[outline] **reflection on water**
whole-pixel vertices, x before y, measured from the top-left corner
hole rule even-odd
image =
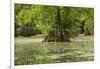
[[[23,42],[25,43],[19,42],[15,42],[15,65],[25,65],[34,64],[38,64],[53,63],[57,63],[61,62],[59,63],[66,62],[73,62],[86,61],[90,61],[94,59],[93,56],[93,45],[94,47],[93,38],[92,40],[89,40],[85,41],[87,40],[80,41],[82,40],[77,41],[77,39],[75,42],[75,40],[71,42],[40,42],[36,43],[38,42],[35,43],[31,41],[32,42]]]

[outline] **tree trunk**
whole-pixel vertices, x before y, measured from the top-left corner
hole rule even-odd
[[[61,26],[61,16],[60,12],[61,14],[59,6],[56,11],[56,17],[55,22],[56,26],[54,31],[50,32],[45,38],[44,41],[52,41],[61,42],[65,41],[69,42],[70,41],[68,36],[67,33],[68,32],[65,32],[63,28]]]

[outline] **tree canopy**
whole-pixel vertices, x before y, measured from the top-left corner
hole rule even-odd
[[[27,33],[31,33],[32,32],[32,31],[36,34],[41,33],[45,36],[46,36],[45,40],[52,40],[56,39],[58,41],[63,41],[61,40],[59,39],[64,39],[65,37],[65,42],[67,39],[67,41],[71,38],[77,36],[79,33],[80,35],[81,30],[81,26],[83,26],[82,23],[84,23],[85,24],[84,29],[84,33],[88,35],[92,35],[94,32],[94,9],[92,8],[75,7],[70,7],[60,6],[56,6],[40,5],[24,4],[15,4],[15,26],[16,24],[15,29],[15,34],[18,34],[19,31],[19,33],[23,30],[20,28],[24,27],[25,32],[27,29],[29,29],[27,32]],[[31,32],[28,32],[30,31],[29,27],[31,28],[31,31]],[[36,31],[37,33],[35,33]],[[26,27],[26,30],[25,29]]]

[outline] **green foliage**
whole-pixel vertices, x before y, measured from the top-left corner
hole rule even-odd
[[[71,38],[69,37],[74,37],[78,35],[79,33],[80,35],[81,27],[80,29],[82,21],[85,20],[85,34],[93,34],[94,23],[94,19],[93,16],[94,12],[93,8],[86,8],[72,7],[68,7],[50,6],[38,5],[34,5],[20,4],[15,4],[15,22],[20,26],[24,26],[33,22],[34,20],[34,28],[35,28],[42,32],[42,34],[47,35],[51,34],[49,33],[54,33],[55,30],[58,25],[60,28],[61,29],[65,32],[66,32],[68,37]],[[60,19],[60,22],[58,23],[56,23],[58,17],[55,15],[57,15],[56,11],[59,9],[60,14],[58,15],[62,17],[58,18]]]
[[[90,34],[94,34],[94,9],[88,9],[87,12],[87,19],[85,24],[86,24],[85,29],[85,31],[86,29],[85,34],[90,35]]]
[[[41,30],[43,34],[47,35],[49,32],[53,30],[53,27],[55,23],[54,18],[55,20],[55,14],[54,14],[55,12],[55,8],[54,7],[42,6],[37,6],[37,8],[34,8],[38,10],[36,12],[38,13],[35,13],[35,17],[34,17],[36,25],[36,27],[40,29]],[[33,10],[33,12],[34,12],[34,11]]]
[[[21,12],[19,12],[19,13],[16,17],[18,23],[20,23],[20,25],[26,25],[27,23],[31,23],[32,21],[32,15],[30,11],[31,10],[21,10]]]
[[[62,7],[62,14],[61,12],[62,16],[61,19],[62,17],[62,25],[61,23],[62,27],[66,30],[64,31],[67,31],[70,37],[73,37],[79,34],[80,32],[80,24],[81,20],[79,19],[80,15],[78,11],[79,9],[71,7],[66,7],[68,8],[64,7],[63,9]]]

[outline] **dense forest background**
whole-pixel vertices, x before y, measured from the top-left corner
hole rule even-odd
[[[21,36],[28,37],[33,35],[42,34],[44,37],[44,41],[70,41],[70,38],[72,38],[79,35],[80,34],[89,35],[93,35],[94,33],[94,9],[92,8],[75,7],[71,7],[57,6],[38,5],[26,4],[15,4],[14,7],[15,5],[14,12],[15,10],[14,14],[15,16],[14,15],[15,23],[14,21],[15,29],[15,37]]]

